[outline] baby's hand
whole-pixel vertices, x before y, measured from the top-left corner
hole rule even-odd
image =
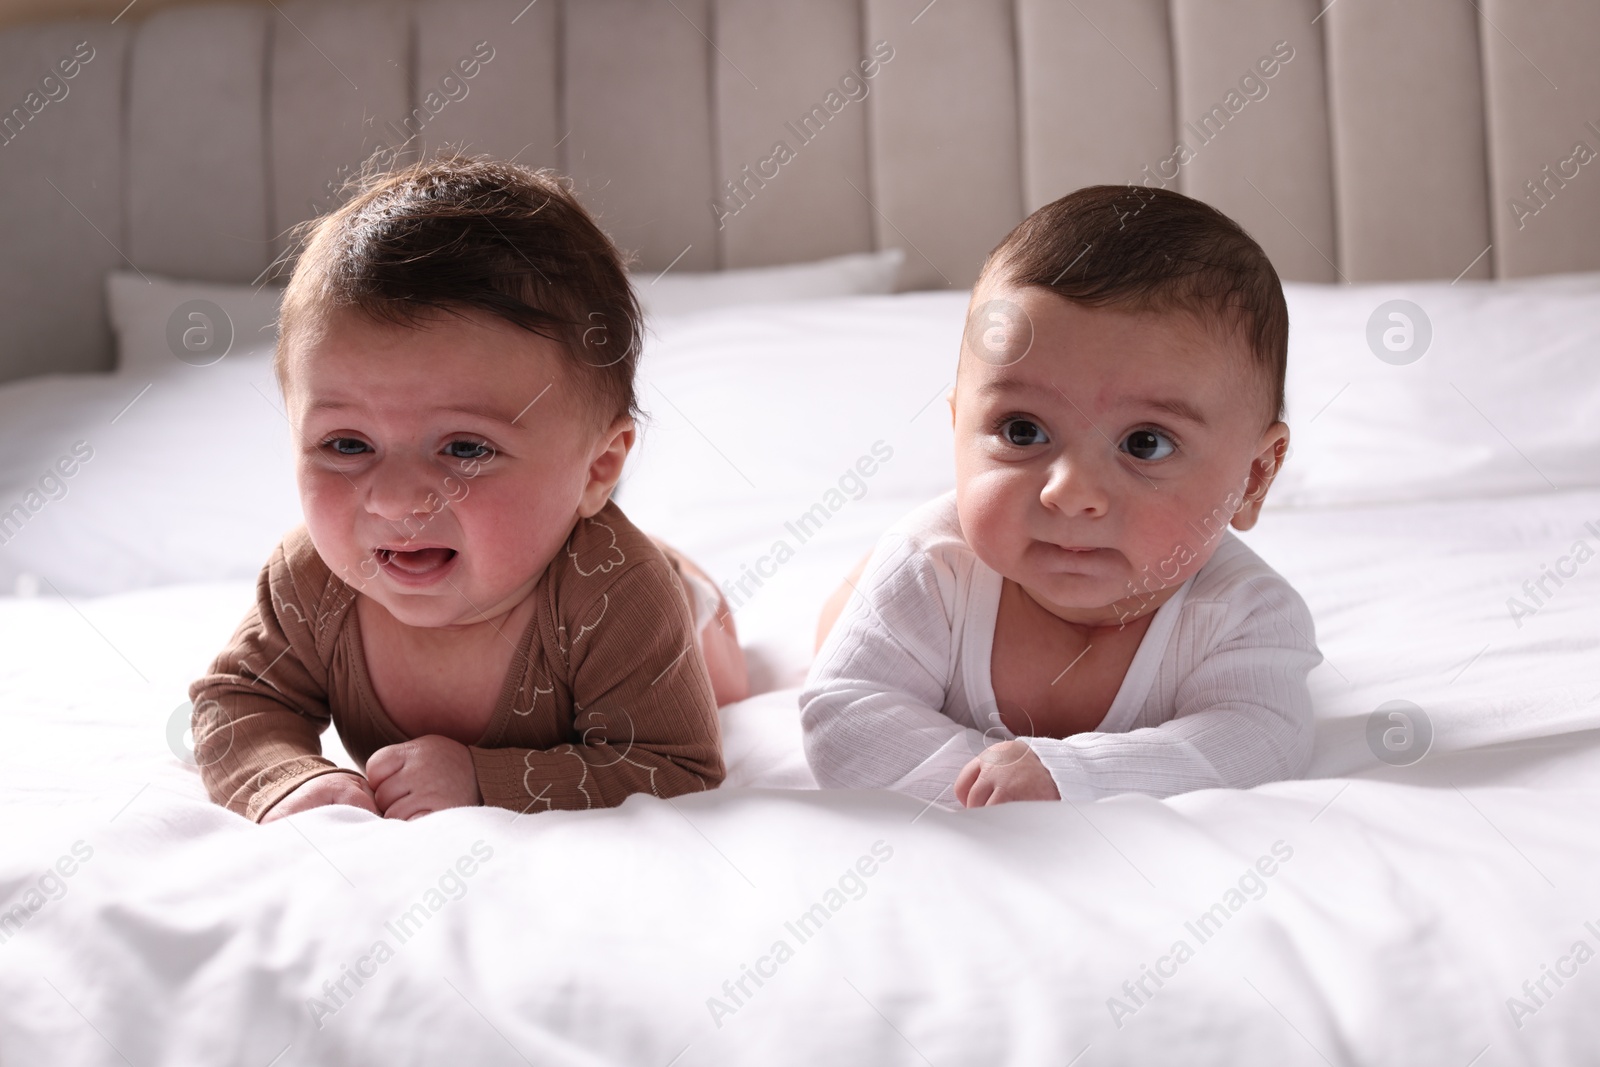
[[[1019,800],[1060,800],[1060,795],[1050,774],[1031,747],[1019,740],[1011,740],[988,747],[964,767],[955,783],[956,798],[966,807],[986,806]]]
[[[414,817],[450,807],[479,805],[482,800],[470,751],[467,746],[441,735],[426,735],[403,743],[384,747],[374,752],[367,763],[367,776],[375,791],[375,800],[384,817],[408,820]]]
[[[306,810],[322,806],[342,804],[360,808],[375,814],[379,813],[372,789],[365,778],[351,771],[323,774],[304,782],[276,802],[260,819],[263,824]]]

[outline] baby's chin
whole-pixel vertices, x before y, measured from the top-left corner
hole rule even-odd
[[[452,592],[447,596],[435,592],[397,591],[381,587],[382,578],[368,584],[363,593],[380,606],[399,623],[414,628],[438,629],[459,625],[464,614],[470,610],[461,597]]]
[[[398,623],[411,629],[443,631],[460,630],[464,631],[475,630],[482,627],[484,620],[478,610],[457,596],[407,596],[399,597],[389,596],[373,597]],[[516,634],[507,634],[506,640],[514,640]]]
[[[1016,583],[1041,607],[1064,621],[1087,627],[1121,627],[1135,623],[1154,612],[1168,597],[1161,592],[1154,595],[1132,593],[1125,583],[1111,589],[1099,584],[1074,581],[1063,582],[1058,580],[1035,584],[1023,580]]]
[[[1035,599],[1049,607],[1075,612],[1110,612],[1120,601],[1131,598],[1124,583],[1114,583],[1103,580],[1093,580],[1074,575],[1036,575],[1024,574],[1012,579]]]

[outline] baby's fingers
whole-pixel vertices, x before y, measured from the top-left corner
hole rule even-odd
[[[434,810],[428,804],[415,793],[408,793],[392,804],[385,806],[383,813],[383,818],[407,821],[422,815],[430,814]]]
[[[386,779],[378,785],[374,792],[374,798],[378,811],[386,817],[396,817],[391,814],[391,808],[412,794],[411,775],[397,774]]]
[[[375,815],[382,815],[375,802],[373,791],[363,781],[359,788],[351,791],[348,799],[341,800],[341,803],[368,811]]]
[[[318,776],[309,780],[279,800],[260,820],[264,824],[313,808],[332,805],[348,805],[379,814],[370,788],[364,779],[352,773],[342,772]]]
[[[968,792],[979,778],[982,768],[982,762],[976,757],[969,761],[958,775],[954,787],[956,799],[962,805],[966,806]]]
[[[975,781],[971,785],[963,802],[967,808],[981,807],[993,802],[996,787],[992,768],[981,767]]]
[[[376,788],[402,768],[406,761],[406,747],[402,744],[384,746],[376,750],[368,760],[366,766],[366,775],[369,782]]]
[[[350,806],[378,814],[372,791],[366,780],[351,773],[328,774],[321,779],[312,780],[323,783],[322,788],[315,790],[309,800],[315,802],[302,805],[302,807],[339,805]]]

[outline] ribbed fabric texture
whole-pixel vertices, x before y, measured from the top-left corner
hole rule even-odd
[[[724,777],[717,709],[683,587],[666,557],[612,502],[591,519],[581,520],[536,587],[537,609],[524,634],[485,736],[471,751],[484,803],[521,811],[613,806],[637,791],[667,797],[715,787]],[[329,571],[301,525],[281,541],[258,578],[256,601],[206,675],[190,685],[196,758],[210,798],[256,821],[281,797],[313,777],[340,769],[321,755],[319,736],[331,721],[350,756],[361,766],[380,747],[409,740],[385,715],[368,677],[354,610],[356,590]]]
[[[1213,557],[1156,611],[1107,716],[1098,729],[1064,738],[1023,737],[1049,770],[1063,798],[1078,800],[1134,791],[1160,797],[1206,787],[1243,787],[1301,775],[1310,763],[1314,724],[1306,675],[1321,659],[1309,610],[1294,589],[1230,532],[1224,532]],[[887,787],[954,807],[955,777],[985,747],[1015,737],[998,716],[989,670],[1002,578],[978,558],[962,537],[952,491],[912,512],[880,539],[853,596],[814,661],[800,697],[806,754],[818,782],[826,787]]]

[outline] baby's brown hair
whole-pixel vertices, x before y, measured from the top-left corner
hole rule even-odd
[[[349,201],[331,213],[302,225],[302,247],[283,298],[274,368],[281,388],[285,383],[287,345],[307,321],[336,310],[355,309],[380,322],[417,327],[432,315],[479,310],[561,344],[575,384],[606,424],[621,415],[638,416],[635,373],[642,344],[642,316],[621,255],[560,177],[550,172],[447,152],[391,172],[368,174]]]
[[[1242,336],[1268,389],[1272,419],[1283,419],[1289,321],[1280,279],[1264,251],[1237,223],[1205,203],[1169,190],[1131,186],[1099,185],[1080,189],[1034,211],[989,254],[980,276],[1022,287],[1040,287],[1086,307],[1114,306],[1153,311],[1184,310]]]

